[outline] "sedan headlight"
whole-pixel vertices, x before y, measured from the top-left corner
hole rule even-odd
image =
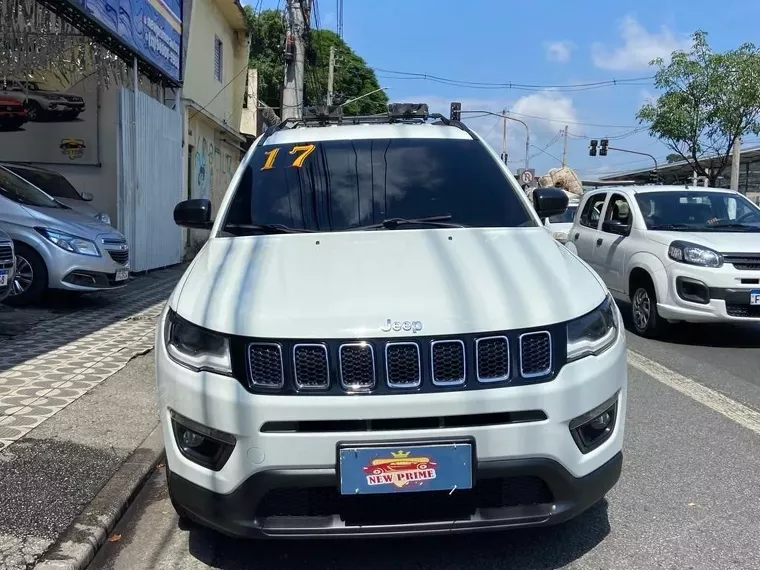
[[[97,219],[102,222],[106,224],[111,225],[111,219],[109,215],[104,213],[99,213],[94,217]]]
[[[619,328],[618,313],[613,299],[608,295],[604,302],[593,311],[567,324],[567,361],[573,361],[591,355],[598,355],[610,347],[616,340]]]
[[[195,371],[209,371],[227,375],[231,375],[231,361],[229,345],[229,340],[225,337],[197,326],[181,318],[173,311],[169,311],[167,316],[165,340],[168,353],[171,358],[178,363]]]
[[[683,241],[673,241],[668,248],[668,256],[675,261],[688,264],[706,267],[718,268],[723,265],[723,259],[721,254],[711,249],[701,245]]]
[[[79,254],[96,257],[102,256],[96,245],[93,241],[62,232],[43,228],[36,228],[37,231],[44,237],[62,249],[69,252]]]

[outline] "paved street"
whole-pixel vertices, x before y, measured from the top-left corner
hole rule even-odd
[[[182,271],[181,267],[138,276],[127,289],[80,298],[53,298],[40,307],[25,309],[0,308],[0,490],[0,570],[28,569],[71,523],[157,423],[154,378],[151,357],[140,357],[152,348],[155,319]]]
[[[630,389],[623,478],[604,502],[568,525],[546,529],[460,537],[382,541],[333,541],[313,543],[235,541],[196,527],[180,528],[166,494],[163,470],[157,471],[91,565],[91,570],[248,569],[282,570],[309,567],[353,570],[397,568],[438,569],[543,569],[564,568],[598,570],[655,569],[751,569],[760,567],[759,535],[760,427],[760,329],[741,327],[678,327],[667,342],[646,341],[629,333]]]

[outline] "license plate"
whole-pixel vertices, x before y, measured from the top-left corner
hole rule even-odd
[[[119,270],[116,272],[115,279],[116,282],[126,281],[129,277],[129,270],[124,269],[126,270]]]
[[[0,287],[6,287],[8,284],[8,272],[5,270],[0,270]]]
[[[387,494],[411,492],[442,491],[469,489],[473,487],[472,446],[468,442],[454,444],[439,444],[379,447],[354,447],[348,446],[339,448],[340,492],[344,495],[371,494]]]
[[[751,290],[750,293],[750,305],[756,306],[760,305],[760,289],[755,289],[757,290]]]

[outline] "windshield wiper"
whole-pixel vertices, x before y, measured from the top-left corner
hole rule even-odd
[[[453,217],[449,214],[442,215],[416,218],[389,218],[379,223],[349,228],[345,231],[377,229],[395,229],[402,225],[428,225],[441,228],[459,228],[466,227],[461,224],[446,222]]]
[[[755,232],[760,231],[760,227],[739,223],[727,223],[723,224],[716,224],[711,226],[707,226],[706,229],[710,230],[721,229],[736,229],[743,230],[751,232]]]
[[[281,224],[228,224],[224,227],[224,231],[238,235],[246,235],[249,231],[251,235],[256,233],[273,234],[302,233],[313,233],[314,230],[292,228]],[[242,232],[240,233],[233,232],[229,230],[239,230]]]
[[[686,224],[677,223],[673,224],[660,224],[654,225],[649,228],[651,230],[674,231],[687,230],[694,230],[699,228]]]

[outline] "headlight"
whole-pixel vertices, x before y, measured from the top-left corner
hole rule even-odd
[[[109,215],[104,213],[99,213],[94,217],[97,219],[102,222],[106,224],[111,225],[111,220]]]
[[[101,255],[97,247],[94,242],[89,240],[65,233],[44,228],[35,228],[39,233],[54,244],[68,252],[91,256],[100,257]]]
[[[227,375],[231,375],[231,362],[228,338],[203,329],[181,318],[173,311],[169,311],[167,317],[165,341],[169,356],[178,363],[195,371],[209,371]]]
[[[668,248],[668,256],[675,261],[688,264],[700,266],[717,268],[723,266],[723,259],[721,254],[709,248],[693,243],[681,241],[673,241]]]
[[[591,355],[598,355],[610,347],[616,341],[619,325],[617,311],[613,299],[608,295],[604,302],[593,311],[567,324],[567,361],[573,361]]]

